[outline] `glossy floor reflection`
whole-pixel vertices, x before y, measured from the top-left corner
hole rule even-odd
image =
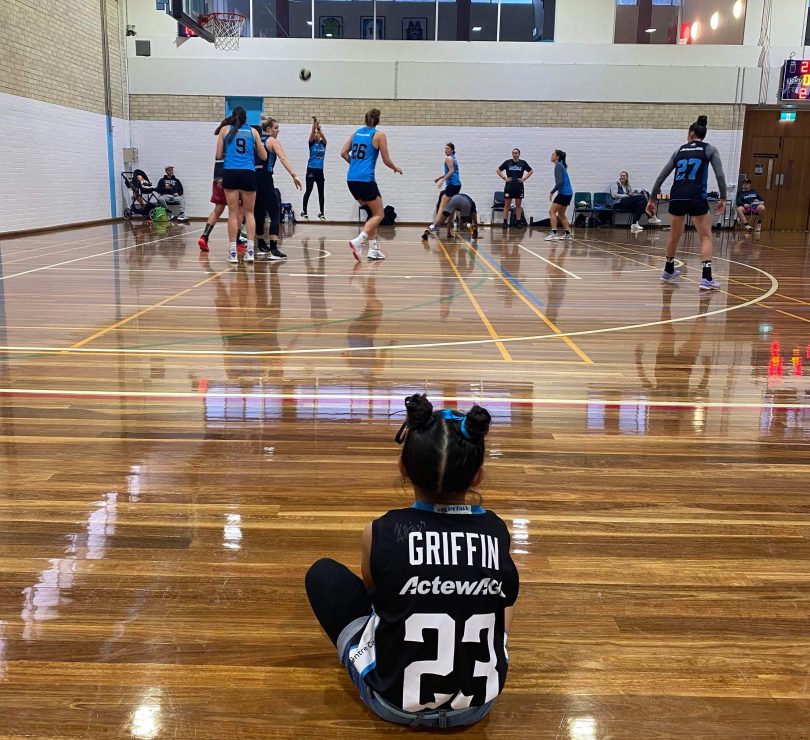
[[[339,737],[407,732],[379,722],[362,706],[307,607],[302,580],[307,565],[321,554],[356,563],[361,528],[371,517],[408,501],[396,484],[394,437],[404,396],[421,388],[451,404],[484,400],[495,416],[482,495],[510,525],[523,587],[511,638],[509,681],[492,714],[465,735],[514,738],[803,737],[810,726],[810,504],[807,481],[810,446],[810,253],[807,235],[718,236],[715,269],[725,289],[702,296],[694,236],[681,256],[686,274],[677,288],[659,283],[665,234],[591,230],[569,245],[544,243],[541,232],[486,231],[475,245],[460,237],[422,242],[419,229],[398,227],[384,235],[385,263],[354,265],[345,242],[351,228],[307,223],[286,235],[287,263],[231,267],[220,239],[207,257],[196,249],[197,227],[95,227],[0,241],[0,737],[77,738],[202,738]]]

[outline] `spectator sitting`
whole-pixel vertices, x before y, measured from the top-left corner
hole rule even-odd
[[[164,197],[158,194],[145,172],[140,169],[134,169],[133,174],[132,181],[134,189],[136,193],[136,202],[143,205],[149,201],[150,195],[161,207],[166,208],[167,204]]]
[[[621,171],[618,181],[612,182],[608,189],[613,201],[613,207],[616,212],[627,212],[631,213],[630,231],[635,233],[644,230],[639,223],[640,217],[644,214],[648,200],[648,196],[640,191],[633,190],[629,180],[629,174],[625,171]],[[660,224],[661,220],[656,217],[651,217],[647,221],[652,224]]]
[[[160,194],[168,205],[179,205],[180,213],[176,216],[172,215],[171,218],[178,221],[188,221],[185,215],[185,206],[183,194],[183,186],[179,179],[174,176],[174,167],[170,165],[165,168],[165,175],[159,181],[157,187],[157,193]]]
[[[757,191],[752,188],[752,180],[746,179],[743,183],[742,189],[737,193],[736,200],[736,209],[739,221],[748,232],[755,227],[760,229],[762,216],[765,212],[764,201]],[[749,224],[746,216],[752,216],[752,221],[754,225]]]

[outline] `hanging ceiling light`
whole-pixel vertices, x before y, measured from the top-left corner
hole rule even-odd
[[[719,12],[714,12],[710,19],[710,26],[714,31],[718,28],[720,21],[720,16]]]
[[[696,21],[692,23],[690,31],[691,40],[695,42],[698,38],[700,33],[700,22]]]
[[[734,3],[732,11],[734,18],[738,19],[742,16],[743,12],[743,0],[736,0],[736,2]]]

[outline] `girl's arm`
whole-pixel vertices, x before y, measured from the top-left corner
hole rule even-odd
[[[300,190],[302,189],[302,184],[296,173],[292,169],[290,164],[286,157],[283,147],[277,139],[268,139],[268,143],[274,152],[276,153],[279,160],[292,178],[296,188]]]
[[[351,158],[349,154],[351,150],[351,145],[352,137],[350,136],[347,140],[343,146],[341,150],[340,155],[347,163],[351,163]]]
[[[220,132],[217,137],[216,154],[216,160],[222,160],[224,156],[224,127]]]
[[[563,183],[563,179],[562,170],[563,166],[560,161],[555,164],[555,184],[554,188],[550,192],[551,197],[562,187]]]
[[[317,127],[317,119],[314,115],[312,118],[312,124],[311,131],[309,137],[309,144],[312,144],[314,140]]]
[[[381,132],[377,132],[374,137],[376,143],[384,163],[387,166],[395,172],[399,174],[403,174],[402,170],[396,165],[392,161],[389,154],[386,135]]]
[[[321,126],[318,122],[317,129],[320,134],[323,145],[326,146],[327,144],[327,138],[326,138]]]
[[[533,174],[533,169],[528,169],[530,170],[527,170],[523,177],[521,179],[522,182],[526,182]]]
[[[650,216],[654,215],[656,208],[656,199],[659,194],[663,183],[675,168],[676,164],[675,159],[676,151],[670,158],[656,180],[650,193],[648,203],[646,209],[646,213]]]
[[[371,572],[371,555],[372,533],[372,523],[370,522],[364,529],[361,536],[361,571],[363,582],[367,589],[373,588],[374,584]]]
[[[508,634],[510,630],[514,615],[514,605],[505,608],[504,613],[504,628],[506,633]]]
[[[447,173],[439,177],[434,179],[434,182],[438,184],[438,182],[445,181],[451,177],[454,171],[454,165],[453,167],[452,157],[447,156],[449,157],[445,157],[445,164],[448,169]]]

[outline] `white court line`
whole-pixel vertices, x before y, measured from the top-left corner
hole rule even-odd
[[[0,388],[0,395],[14,395],[76,397],[159,399],[270,399],[296,401],[311,401],[315,403],[357,401],[402,401],[402,394],[393,395],[389,394],[274,393],[270,392],[241,393],[185,391],[168,392],[38,389],[12,388]],[[582,399],[506,396],[456,396],[438,397],[437,402],[453,401],[460,404],[510,404],[587,407],[598,405],[609,407],[618,407],[629,404],[645,408],[730,409],[810,409],[810,403],[717,402],[665,400],[652,400],[643,398],[601,399]]]
[[[557,340],[563,337],[573,337],[605,334],[671,324],[723,314],[755,305],[768,298],[778,290],[779,284],[773,275],[757,267],[720,257],[713,257],[721,260],[754,270],[768,277],[771,283],[769,290],[762,294],[742,303],[711,311],[665,320],[660,320],[604,328],[518,337],[504,337],[497,339],[483,339],[382,346],[375,347],[378,352],[410,349],[421,349],[441,347],[455,347],[503,343],[548,340]],[[259,356],[325,354],[357,352],[369,351],[367,347],[346,347],[314,348],[291,350],[247,351],[159,349],[117,348],[88,348],[13,346],[0,346],[0,350],[24,352],[56,352],[64,354],[80,353],[103,354],[123,354],[211,356]]]
[[[517,246],[521,249],[531,254],[537,258],[543,261],[568,275],[576,279],[582,279],[581,277],[553,262],[544,257],[530,249],[527,248],[522,245],[518,244]]]
[[[14,273],[0,277],[0,281],[4,281],[14,277],[23,276],[37,272],[85,260],[125,251],[138,247],[156,243],[169,239],[177,238],[176,235],[172,235],[149,241],[131,245],[126,247],[120,247],[115,249],[78,258],[58,263],[42,266],[18,273]]]

